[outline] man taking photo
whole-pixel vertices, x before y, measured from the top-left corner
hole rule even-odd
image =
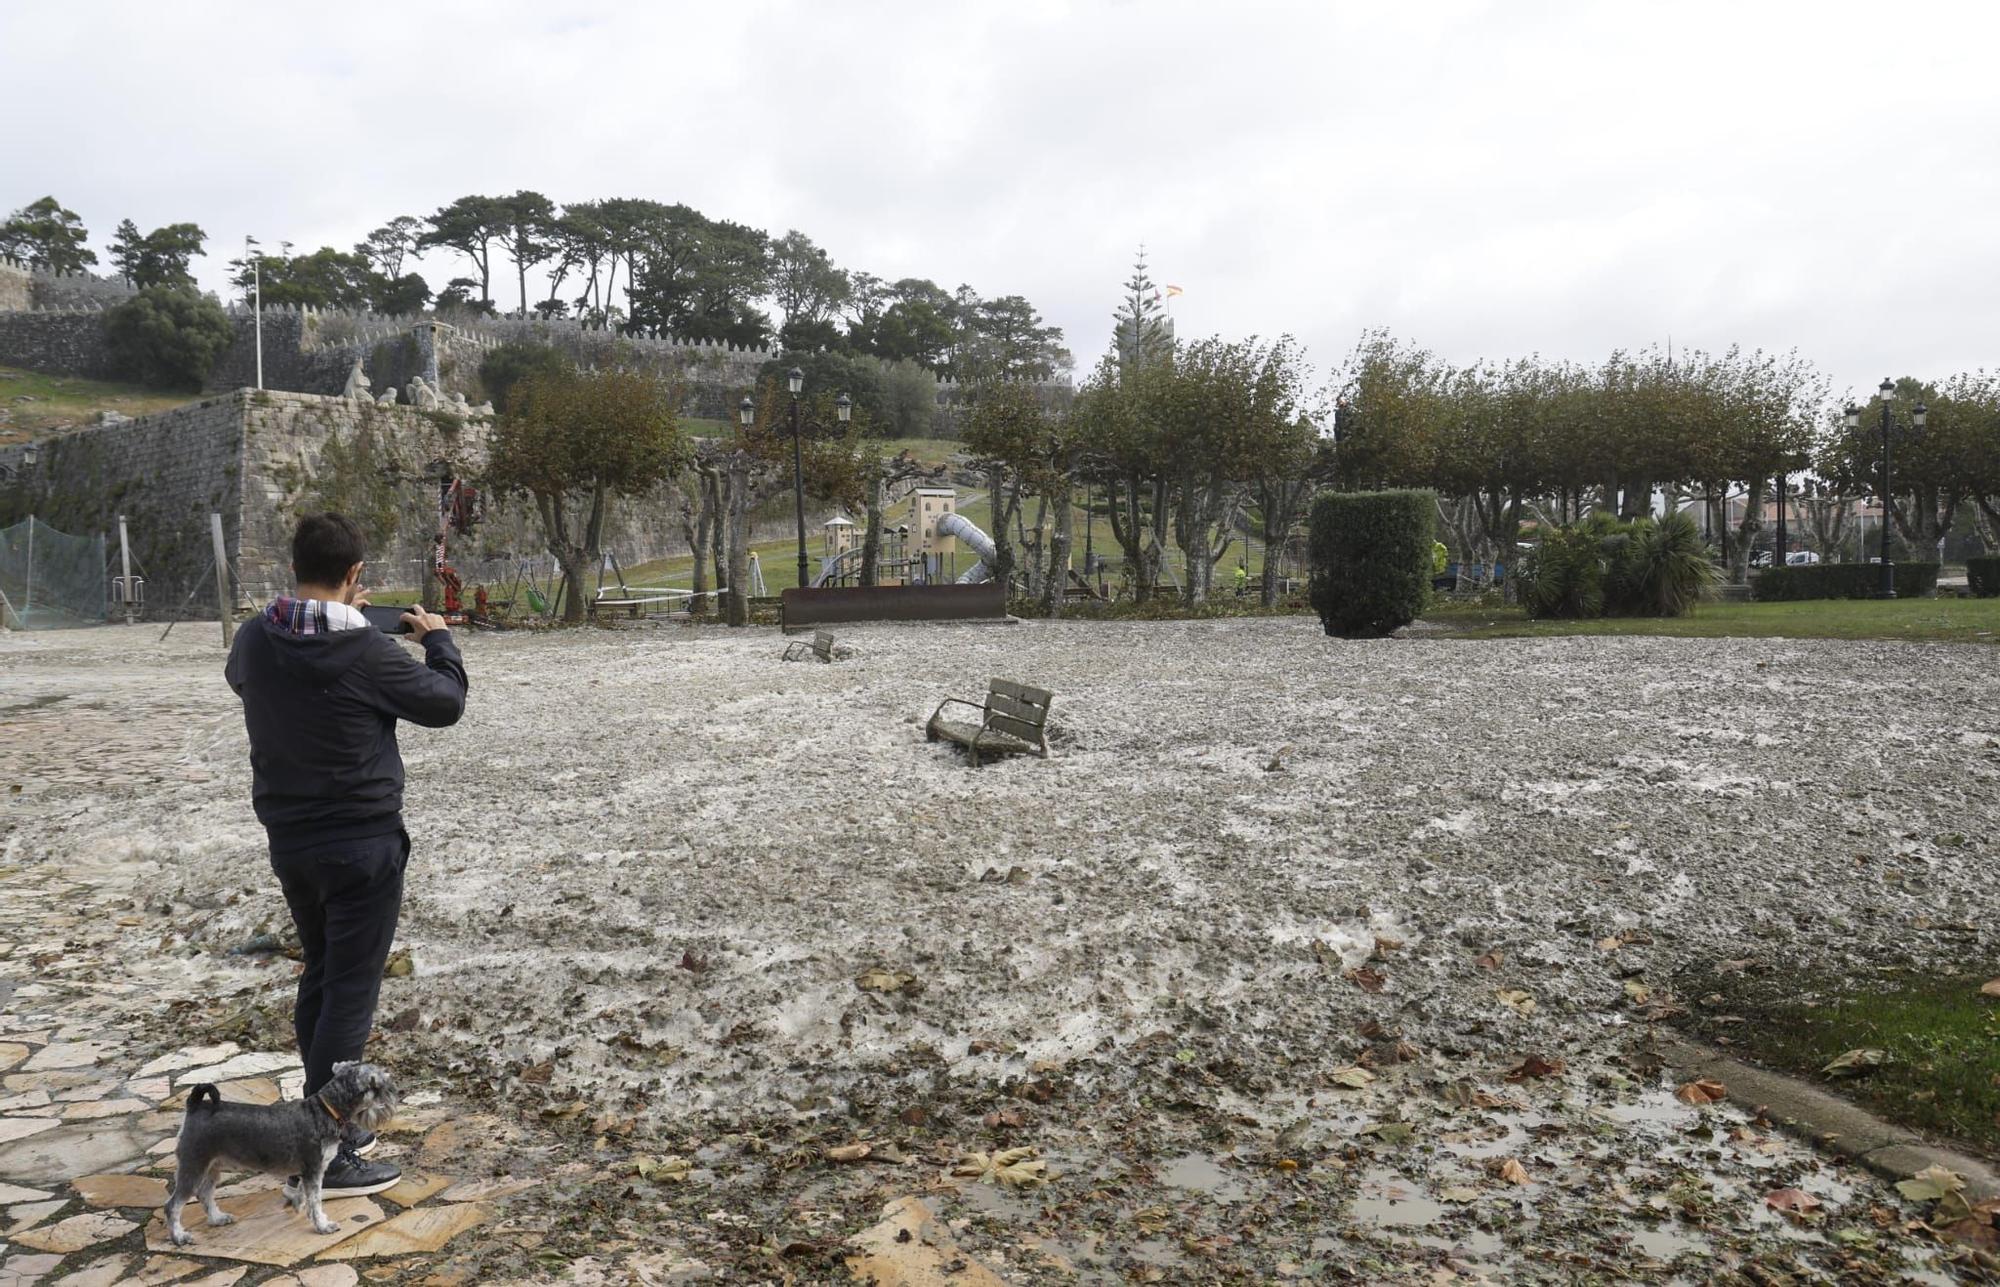
[[[330,1080],[334,1063],[360,1059],[371,1028],[383,971],[396,928],[410,843],[401,815],[404,772],[395,734],[398,719],[434,728],[453,725],[463,713],[468,684],[463,662],[443,618],[418,606],[401,615],[400,624],[423,649],[422,664],[364,617],[363,538],[357,523],[341,514],[309,514],[297,525],[292,548],[295,592],[278,598],[237,633],[224,674],[242,701],[251,753],[254,810],[268,833],[270,859],[299,933],[304,958],[293,1022],[310,1097]],[[364,1160],[376,1137],[349,1129],[323,1177],[326,1197],[380,1193],[399,1179],[397,1167]]]

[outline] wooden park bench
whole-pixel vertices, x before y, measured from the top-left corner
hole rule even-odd
[[[974,767],[981,765],[983,755],[1034,753],[1046,759],[1049,753],[1045,728],[1053,693],[994,677],[983,704],[964,699],[948,698],[940,705],[926,726],[927,741],[945,739],[966,747]],[[963,705],[982,712],[982,719],[977,723],[943,720],[943,711],[950,705]]]
[[[827,631],[815,631],[810,641],[798,641],[789,645],[782,656],[783,661],[803,660],[808,656],[816,657],[820,662],[830,663],[835,660],[835,643],[833,634]]]

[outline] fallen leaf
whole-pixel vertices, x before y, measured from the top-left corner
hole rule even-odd
[[[1724,1083],[1711,1079],[1698,1079],[1681,1085],[1675,1092],[1675,1098],[1689,1105],[1702,1106],[1723,1101],[1728,1096]]]
[[[860,1142],[827,1148],[825,1155],[828,1160],[836,1163],[861,1161],[869,1157],[873,1150],[871,1144]]]
[[[1328,1078],[1336,1086],[1353,1089],[1362,1089],[1375,1079],[1375,1075],[1364,1068],[1357,1066],[1351,1066],[1334,1072]]]
[[[1514,989],[1502,989],[1495,993],[1497,998],[1524,1017],[1532,1015],[1536,1007],[1536,1002],[1532,995],[1524,990]]]
[[[1400,949],[1405,945],[1403,941],[1390,937],[1377,935],[1374,939],[1374,950],[1373,954],[1376,959],[1383,959],[1395,951]]]
[[[1294,1158],[1281,1158],[1274,1165],[1277,1170],[1288,1173],[1297,1171],[1299,1164]]]
[[[1439,1195],[1442,1201],[1454,1203],[1469,1203],[1475,1201],[1479,1195],[1479,1189],[1469,1186],[1454,1186],[1442,1189]]]
[[[1944,1224],[1932,1223],[1939,1234],[1950,1241],[1979,1248],[1989,1253],[2000,1252],[2000,1198],[1975,1205],[1964,1218]]]
[[[632,1157],[631,1164],[633,1172],[642,1179],[663,1183],[683,1183],[688,1179],[691,1171],[691,1163],[685,1158],[677,1156],[658,1157],[643,1154]]]
[[[1847,1051],[1829,1062],[1822,1070],[1826,1075],[1839,1077],[1862,1075],[1883,1065],[1887,1059],[1886,1051],[1878,1048],[1858,1048]]]
[[[1782,1188],[1767,1194],[1765,1201],[1766,1205],[1793,1217],[1804,1217],[1818,1210],[1823,1205],[1819,1199],[1797,1188]]]
[[[548,1084],[552,1078],[554,1065],[552,1061],[545,1061],[523,1067],[519,1074],[521,1081],[531,1084]]]
[[[908,972],[890,970],[884,967],[875,967],[866,971],[855,979],[861,990],[893,993],[908,989],[916,982],[916,977]]]
[[[1907,1199],[1918,1202],[1940,1200],[1950,1195],[1961,1192],[1965,1186],[1964,1178],[1942,1166],[1933,1164],[1908,1179],[1898,1182],[1895,1187]]]
[[[1489,971],[1497,970],[1504,962],[1505,958],[1504,954],[1496,949],[1482,954],[1474,959],[1474,963],[1477,968]]]
[[[1634,1005],[1644,1005],[1651,997],[1651,989],[1644,981],[1633,979],[1624,981],[1623,990],[1630,1003]]]
[[[1379,993],[1386,984],[1386,975],[1365,966],[1345,972],[1344,977],[1348,978],[1365,991],[1371,993]]]
[[[1385,1142],[1397,1144],[1409,1142],[1414,1136],[1414,1128],[1411,1123],[1400,1121],[1385,1121],[1370,1124],[1362,1129],[1361,1134],[1372,1135]]]
[[[1499,1159],[1492,1167],[1492,1171],[1495,1176],[1507,1183],[1518,1186],[1525,1186],[1533,1183],[1526,1169],[1519,1160],[1513,1158]]]
[[[1597,949],[1604,952],[1612,952],[1625,945],[1625,940],[1619,936],[1609,936],[1596,941]]]
[[[1046,1162],[1037,1158],[1034,1147],[1021,1147],[991,1153],[973,1152],[964,1155],[954,1170],[955,1175],[977,1178],[1006,1187],[1031,1187],[1047,1183],[1050,1178]]]
[[[1511,1083],[1518,1083],[1527,1079],[1561,1075],[1566,1069],[1566,1061],[1562,1059],[1548,1059],[1538,1054],[1529,1054],[1519,1064],[1504,1075],[1504,1079]]]
[[[1981,986],[1980,991],[1982,995],[2000,997],[2000,977],[1988,981]]]

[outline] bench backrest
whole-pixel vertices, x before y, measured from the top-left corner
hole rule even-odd
[[[987,729],[1008,734],[1031,741],[1040,742],[1053,696],[1051,692],[994,677],[990,683],[985,705],[984,725]]]

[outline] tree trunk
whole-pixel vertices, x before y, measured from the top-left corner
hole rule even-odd
[[[565,582],[561,596],[563,622],[570,625],[580,624],[584,618],[584,587],[587,581],[589,553],[569,535],[563,499],[560,495],[536,495],[535,501],[542,520],[548,547],[562,568]]]
[[[749,484],[747,455],[740,450],[732,454],[728,466],[725,507],[728,518],[728,567],[727,624],[733,627],[748,626],[748,574],[747,516]]]
[[[1042,611],[1044,616],[1053,618],[1061,615],[1066,598],[1071,540],[1071,522],[1072,508],[1070,475],[1066,471],[1060,473],[1056,491],[1051,499],[1050,516],[1051,528],[1048,541],[1048,565],[1042,588]]]
[[[697,515],[693,536],[689,543],[692,556],[692,596],[690,600],[690,612],[696,614],[704,614],[709,610],[708,591],[710,583],[709,570],[706,554],[711,542],[711,534],[716,518],[708,489],[703,485],[699,490],[700,499],[696,509]]]
[[[993,579],[1003,587],[1003,594],[1011,594],[1011,579],[1015,564],[1015,556],[1010,530],[1018,512],[1018,494],[1009,495],[1006,471],[995,468],[989,475],[992,527],[991,537],[995,548],[995,556],[990,569]]]
[[[1728,556],[1732,584],[1747,584],[1750,557],[1755,535],[1763,526],[1761,510],[1764,488],[1763,480],[1753,479],[1746,485],[1743,516],[1738,525],[1738,542]],[[1725,486],[1725,507],[1727,491]]]
[[[884,501],[884,485],[879,469],[871,471],[864,483],[866,524],[864,533],[858,584],[863,587],[872,587],[878,584]]]

